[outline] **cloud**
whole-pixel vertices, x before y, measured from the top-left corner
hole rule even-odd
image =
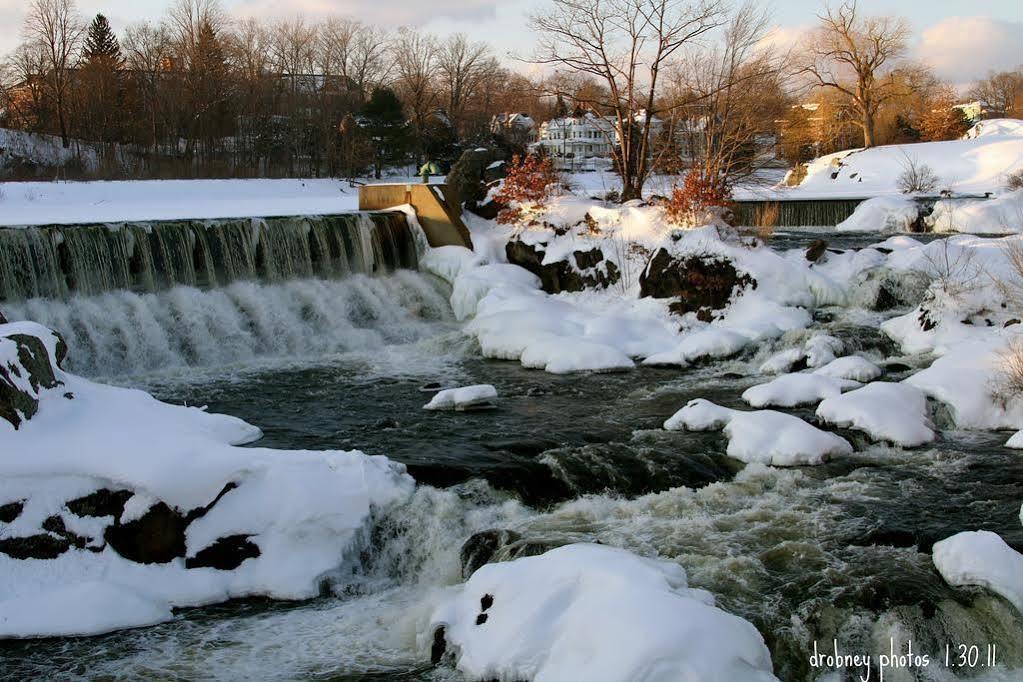
[[[371,3],[364,0],[296,0],[283,4],[278,0],[242,0],[238,2],[228,4],[238,15],[263,17],[303,15],[318,17],[333,15],[351,16],[372,24],[418,27],[440,19],[468,22],[492,21],[496,16],[498,4],[497,0],[433,0],[429,3],[422,0],[386,0]]]
[[[945,19],[923,31],[916,53],[916,57],[933,68],[938,76],[957,85],[965,85],[984,76],[991,70],[1007,70],[1023,64],[1023,22],[1004,21],[988,17],[976,16],[972,17],[952,17]]]

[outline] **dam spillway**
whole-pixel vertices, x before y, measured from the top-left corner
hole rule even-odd
[[[214,288],[242,280],[276,282],[304,278],[334,279],[356,274],[368,275],[418,267],[417,238],[402,212],[363,212],[321,216],[203,220],[186,220],[80,225],[58,225],[0,228],[0,304],[36,298],[66,298],[122,290],[143,293],[160,291],[176,286]]]

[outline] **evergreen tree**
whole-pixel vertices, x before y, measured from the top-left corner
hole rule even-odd
[[[90,25],[88,31],[83,52],[85,63],[91,65],[100,65],[110,68],[120,69],[123,59],[118,40],[105,16],[98,13]]]
[[[105,16],[98,13],[88,28],[83,48],[81,68],[78,82],[81,136],[103,142],[113,142],[120,138],[124,125],[124,88],[123,58],[118,40]]]
[[[555,107],[554,118],[565,118],[568,114],[568,107],[562,95],[559,93],[557,96]]]
[[[374,151],[375,174],[377,178],[381,177],[384,166],[400,164],[406,162],[411,140],[401,101],[392,89],[383,87],[376,88],[362,109],[361,116]]]

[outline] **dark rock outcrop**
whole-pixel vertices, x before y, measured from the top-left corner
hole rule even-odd
[[[34,336],[23,334],[12,334],[6,337],[17,345],[17,361],[9,363],[0,361],[0,417],[13,425],[16,430],[24,420],[31,419],[37,412],[40,391],[58,386],[50,356],[42,340]]]
[[[106,529],[105,538],[108,544],[121,556],[131,561],[148,564],[169,562],[176,558],[185,557],[185,532],[188,522],[183,515],[163,502],[159,502],[147,511],[142,517],[123,524],[118,522]]]
[[[248,535],[234,535],[218,539],[209,546],[197,552],[195,556],[186,558],[185,564],[186,568],[212,568],[220,570],[234,570],[243,563],[246,559],[259,557],[261,553],[259,547],[250,540]]]
[[[123,512],[125,504],[135,494],[128,490],[122,490],[112,491],[108,489],[100,489],[90,494],[67,502],[66,507],[74,514],[81,517],[102,517],[111,516],[118,519]]]
[[[11,523],[19,517],[24,507],[24,501],[16,501],[1,505],[0,506],[0,522],[5,523]]]
[[[668,306],[672,312],[679,315],[695,312],[700,320],[709,321],[713,319],[715,311],[723,310],[734,297],[747,289],[755,289],[758,283],[748,273],[740,273],[726,257],[706,254],[689,254],[678,257],[671,254],[667,249],[662,248],[657,251],[640,277],[640,297],[647,297],[676,299]]]
[[[0,552],[12,558],[21,560],[30,559],[54,559],[70,549],[71,543],[64,538],[45,533],[30,536],[0,539]]]
[[[4,314],[2,310],[0,310],[0,324],[6,324],[9,322],[8,321]]]
[[[543,290],[548,293],[575,292],[596,288],[606,288],[620,282],[621,275],[617,265],[611,261],[605,261],[603,252],[597,248],[587,251],[578,250],[572,253],[573,264],[565,260],[543,264],[544,254],[543,244],[536,246],[525,243],[519,239],[513,239],[507,243],[505,249],[508,262],[528,270],[538,276],[541,280]]]
[[[825,254],[828,248],[828,242],[823,239],[817,239],[807,249],[805,256],[808,261],[815,263],[819,261]]]
[[[498,551],[504,547],[521,539],[521,535],[513,531],[501,529],[492,529],[478,532],[469,537],[461,547],[460,555],[463,579],[467,579],[477,570],[493,560]]]

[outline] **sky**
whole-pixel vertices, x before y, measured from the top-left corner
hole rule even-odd
[[[873,14],[897,14],[908,18],[915,32],[911,56],[932,66],[939,77],[963,87],[989,71],[1023,66],[1023,3],[1018,0],[983,0],[971,3],[958,0],[860,0],[861,12]],[[490,43],[505,60],[529,56],[536,39],[527,26],[527,16],[545,7],[546,0],[283,0],[222,0],[223,5],[235,16],[281,17],[302,14],[317,18],[333,14],[351,16],[369,22],[396,26],[407,25],[440,34],[463,32]],[[775,28],[775,39],[784,43],[795,42],[813,24],[824,0],[769,0],[770,15]],[[77,0],[81,12],[88,17],[102,11],[109,18],[117,32],[133,21],[161,18],[169,0]],[[0,54],[6,53],[18,43],[27,0],[0,0]]]

